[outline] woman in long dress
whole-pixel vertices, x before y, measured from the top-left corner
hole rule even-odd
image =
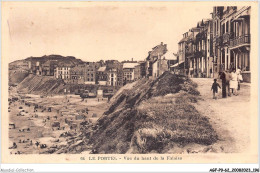
[[[231,73],[230,88],[231,90],[232,88],[234,92],[232,93],[235,95],[237,95],[238,79],[238,76],[236,72],[235,71],[234,69]]]
[[[240,68],[238,67],[237,71],[236,72],[238,76],[238,90],[240,90],[240,84],[243,80],[243,79]]]

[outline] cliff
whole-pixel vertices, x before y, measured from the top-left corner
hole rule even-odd
[[[130,86],[126,86],[122,89],[111,99],[112,103],[107,111],[99,120],[91,136],[88,145],[94,146],[92,152],[101,154],[108,153],[116,153],[120,154],[127,153],[166,153],[173,148],[187,145],[193,143],[204,145],[209,145],[213,143],[217,140],[217,135],[206,117],[202,116],[196,109],[194,105],[200,97],[195,84],[187,77],[166,72],[157,79],[153,80],[143,79],[138,81]]]

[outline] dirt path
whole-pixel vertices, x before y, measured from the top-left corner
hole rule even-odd
[[[197,108],[203,115],[209,117],[210,122],[217,133],[219,138],[218,142],[212,145],[213,149],[217,152],[224,152],[228,153],[232,152],[243,152],[247,149],[247,145],[250,141],[249,135],[250,117],[250,112],[249,108],[250,104],[250,84],[241,84],[241,89],[238,96],[234,96],[223,99],[221,91],[219,92],[217,100],[212,100],[212,96],[211,86],[214,79],[196,78],[191,79],[198,84],[198,89],[200,92],[203,99],[198,103]],[[220,86],[222,81],[219,81]]]

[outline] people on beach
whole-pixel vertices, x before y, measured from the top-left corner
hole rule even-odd
[[[17,148],[17,145],[14,141],[13,144],[12,148],[14,149]]]
[[[37,140],[35,144],[38,149],[39,144],[40,146],[40,141],[39,143]]]
[[[214,79],[214,81],[212,85],[211,90],[213,90],[213,99],[217,99],[216,93],[217,95],[218,92],[218,88],[221,88],[219,84],[217,83],[217,79]]]

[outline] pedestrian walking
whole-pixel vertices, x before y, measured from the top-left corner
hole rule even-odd
[[[228,96],[231,96],[230,87],[230,81],[232,78],[231,73],[229,71],[225,71],[226,81],[226,85],[227,89],[226,89],[228,93]]]
[[[217,95],[218,92],[218,88],[221,88],[219,84],[217,83],[217,79],[214,79],[214,81],[212,85],[211,90],[213,90],[213,99],[217,99],[216,93]]]
[[[220,79],[222,80],[222,98],[226,98],[226,75],[223,71],[220,75]]]

